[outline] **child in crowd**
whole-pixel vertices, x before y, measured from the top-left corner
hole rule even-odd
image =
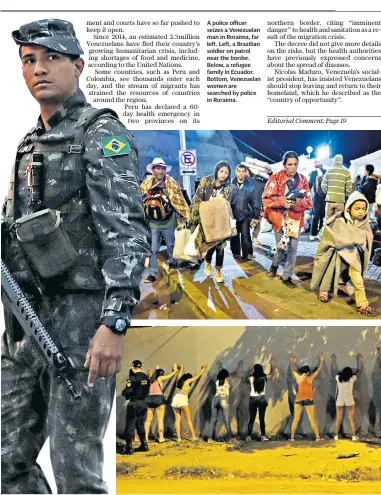
[[[338,291],[340,278],[345,282],[352,281],[357,309],[361,315],[367,316],[373,315],[375,311],[369,304],[366,296],[363,277],[368,265],[371,254],[373,235],[370,227],[368,214],[369,204],[364,195],[356,191],[349,196],[344,211],[335,214],[328,219],[316,255],[311,284],[311,289],[319,289],[319,301],[323,303],[329,302],[331,292],[335,297]]]

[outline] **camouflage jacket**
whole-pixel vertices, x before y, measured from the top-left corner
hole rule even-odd
[[[46,131],[40,117],[36,127],[29,131],[18,146],[17,155],[6,204],[5,222],[9,226],[18,218],[32,212],[27,203],[27,189],[25,171],[33,152],[43,153],[43,192],[42,199],[44,207],[60,210],[62,225],[78,255],[78,261],[51,286],[45,297],[54,297],[55,288],[59,291],[105,291],[101,317],[115,315],[128,319],[140,296],[139,286],[145,258],[150,255],[150,233],[144,218],[144,213],[139,188],[137,165],[137,151],[130,134],[112,111],[99,115],[81,135],[83,139],[79,145],[73,145],[81,117],[89,107],[80,89],[68,99],[64,106],[48,120],[50,129]],[[13,237],[5,245],[4,259],[22,287],[24,282],[26,263]]]

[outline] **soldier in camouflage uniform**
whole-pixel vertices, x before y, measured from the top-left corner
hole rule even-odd
[[[49,485],[36,459],[46,438],[50,437],[51,460],[59,493],[107,493],[107,487],[102,478],[103,456],[102,444],[114,396],[115,374],[121,367],[125,332],[129,325],[131,311],[140,298],[139,287],[145,257],[150,255],[150,235],[144,217],[137,176],[137,152],[131,136],[112,110],[95,110],[87,102],[77,83],[83,68],[82,51],[71,24],[63,20],[49,19],[28,24],[13,32],[13,37],[19,47],[25,81],[31,93],[40,105],[41,114],[36,127],[27,133],[18,147],[15,165],[7,199],[4,220],[5,229],[3,259],[30,300],[47,330],[58,339],[76,367],[74,382],[82,397],[74,402],[66,389],[40,359],[38,352],[24,335],[13,315],[5,311],[6,330],[2,344],[2,493],[51,493]],[[13,225],[17,219],[34,212],[30,199],[29,166],[37,152],[43,156],[43,172],[41,187],[42,203],[38,206],[61,211],[61,223],[78,255],[75,263],[65,273],[42,280],[34,271],[15,237]]]

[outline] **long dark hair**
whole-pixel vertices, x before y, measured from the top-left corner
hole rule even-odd
[[[292,151],[288,151],[283,155],[282,159],[283,165],[285,165],[288,159],[292,158],[296,158],[298,161],[299,163],[299,158],[296,152]]]
[[[231,176],[231,167],[229,163],[225,161],[221,160],[216,165],[214,171],[214,179],[217,180],[218,178],[218,172],[221,168],[225,167],[228,169],[229,173],[229,174],[226,180],[222,182],[222,185],[226,185],[230,182]]]
[[[164,375],[164,373],[165,373],[163,369],[156,369],[152,376],[150,380],[150,383],[154,383],[159,377]]]
[[[308,375],[312,373],[311,368],[307,365],[305,365],[301,367],[296,371],[300,374],[308,374]]]
[[[224,369],[221,369],[218,374],[217,377],[218,382],[219,380],[219,386],[222,386],[224,383],[227,377],[229,377],[229,373],[228,370]]]
[[[352,368],[348,367],[345,367],[343,370],[338,373],[339,378],[339,382],[348,382],[350,379],[354,374]]]
[[[184,385],[185,381],[191,378],[193,378],[193,375],[189,373],[184,373],[179,379],[177,383],[177,388],[182,389],[183,385]]]
[[[264,390],[267,379],[265,372],[264,374],[263,366],[259,364],[255,364],[253,368],[253,383],[254,391],[258,393],[262,393]]]

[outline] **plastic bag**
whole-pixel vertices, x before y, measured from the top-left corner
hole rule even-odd
[[[197,257],[189,256],[184,253],[186,247],[191,237],[191,233],[190,229],[186,228],[182,228],[180,229],[176,229],[175,234],[175,240],[173,256],[176,259],[182,261],[197,262]]]
[[[199,224],[191,235],[186,245],[184,250],[184,254],[187,256],[195,257],[199,257],[200,254],[195,242],[196,240],[197,235],[199,231]]]

